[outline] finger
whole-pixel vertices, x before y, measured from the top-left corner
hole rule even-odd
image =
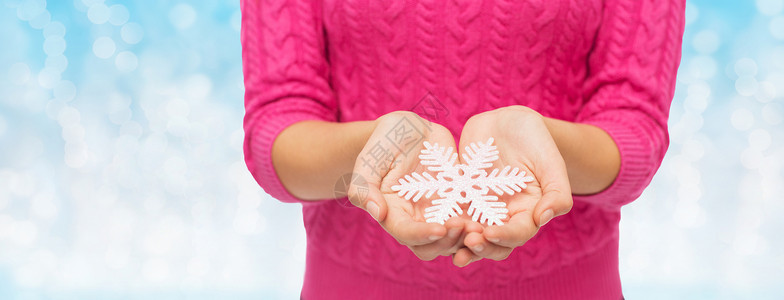
[[[543,226],[555,217],[568,213],[571,209],[573,204],[573,200],[567,177],[564,173],[563,177],[549,181],[543,179],[542,182],[543,196],[537,203],[534,209],[535,220],[538,227]]]
[[[457,251],[462,244],[462,240],[461,237],[463,233],[464,222],[461,218],[453,217],[446,221],[444,226],[446,227],[447,231],[446,235],[442,238],[437,240],[434,242],[427,244],[415,246],[411,246],[412,251],[421,259],[426,260],[431,260],[441,255],[448,255]]]
[[[369,164],[368,159],[370,150],[374,144],[371,142],[375,138],[371,136],[370,141],[360,153],[355,161],[352,177],[347,194],[352,204],[365,210],[377,221],[381,222],[386,219],[387,209],[387,204],[380,190],[381,184],[383,177],[387,175],[390,169],[379,168],[378,164]]]
[[[524,211],[514,214],[507,223],[501,226],[490,226],[484,229],[483,234],[484,238],[491,243],[504,247],[513,248],[521,246],[536,234],[538,228],[531,217],[530,213]]]
[[[457,252],[452,255],[452,261],[455,266],[460,267],[465,267],[471,262],[473,254],[471,251],[466,248],[460,248]]]
[[[376,182],[368,182],[365,176],[360,173],[354,172],[352,176],[347,195],[351,203],[356,206],[367,211],[375,220],[380,222],[386,219],[387,209],[386,202],[378,187],[380,183]]]
[[[480,223],[471,220],[467,220],[465,226],[465,231],[468,232],[473,232],[482,233],[484,229],[484,226]]]
[[[555,217],[566,214],[570,211],[573,204],[571,193],[565,193],[559,190],[544,190],[542,199],[536,204],[534,209],[535,213],[537,225],[539,227],[543,226]]]
[[[537,203],[534,209],[533,214],[536,224],[540,227],[544,225],[553,218],[567,213],[572,209],[573,202],[569,180],[565,164],[560,155],[548,157],[544,163],[548,167],[539,171],[535,176],[540,183],[542,188],[543,196]],[[553,144],[551,151],[558,153],[557,149]]]
[[[463,241],[467,232],[466,230],[469,220],[458,216],[458,217],[449,218],[445,224],[447,228],[447,236],[452,244],[452,246],[446,251],[441,255],[449,255],[454,253],[460,248],[464,247]]]
[[[465,246],[469,249],[476,255],[483,258],[486,258],[498,261],[506,259],[512,252],[513,248],[506,247],[494,244],[487,241],[482,234],[472,232],[467,235],[465,239]]]
[[[481,257],[476,256],[472,251],[467,248],[463,247],[463,248],[458,249],[456,253],[452,255],[452,260],[454,265],[460,267],[464,267],[471,263],[476,261],[481,260]]]
[[[394,208],[389,211],[386,219],[381,223],[390,234],[394,237],[402,244],[409,246],[414,246],[428,244],[432,243],[444,237],[447,232],[446,226],[436,223],[428,223],[421,221],[414,220],[409,213],[398,208]]]

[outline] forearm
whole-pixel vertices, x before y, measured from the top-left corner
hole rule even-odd
[[[544,121],[554,140],[566,164],[571,187],[573,194],[592,194],[600,192],[612,184],[620,170],[620,154],[617,146],[610,136],[603,130],[595,126],[564,121],[545,117]]]
[[[375,121],[364,121],[340,123],[317,121],[304,121],[293,124],[282,131],[275,140],[273,144],[272,157],[274,168],[283,185],[293,196],[305,200],[318,200],[334,197],[334,187],[341,176],[351,173],[358,155],[360,153],[375,127]]]

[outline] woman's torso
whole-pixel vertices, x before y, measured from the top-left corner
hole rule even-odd
[[[547,116],[571,120],[584,102],[582,88],[588,69],[587,58],[601,20],[602,1],[378,1],[324,0],[322,9],[332,88],[338,100],[339,120],[343,122],[372,119],[394,110],[413,110],[424,117],[447,127],[458,141],[464,122],[474,114],[509,105],[527,105]],[[422,262],[392,238],[362,210],[340,201],[305,206],[303,210],[307,229],[309,258],[329,259],[369,276],[378,276],[412,286],[448,287],[468,291],[485,287],[490,280],[497,286],[505,286],[520,280],[549,272],[563,265],[576,263],[581,256],[617,238],[618,213],[576,202],[572,212],[551,222],[524,246],[517,249],[503,262],[481,261],[459,271],[446,256],[430,262]],[[477,279],[477,275],[496,277],[489,280]]]

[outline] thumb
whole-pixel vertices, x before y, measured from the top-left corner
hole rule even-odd
[[[542,199],[537,203],[533,213],[534,220],[538,227],[543,226],[555,217],[568,213],[571,209],[573,202],[571,194],[558,189],[552,189],[548,190],[544,190]]]
[[[367,181],[365,176],[359,173],[353,173],[350,185],[347,194],[350,202],[356,206],[367,211],[376,221],[381,222],[386,218],[387,208],[386,202],[379,188],[379,183]]]
[[[533,218],[538,227],[543,226],[553,218],[567,213],[572,209],[573,201],[570,185],[566,170],[565,165],[549,169],[539,180],[542,188],[543,197],[537,203],[534,209]]]

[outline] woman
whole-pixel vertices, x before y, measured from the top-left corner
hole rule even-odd
[[[621,206],[635,200],[650,181],[668,148],[667,117],[674,90],[684,24],[684,1],[620,0],[562,1],[352,1],[271,1],[243,0],[242,40],[246,92],[245,153],[248,168],[265,191],[280,201],[302,203],[308,242],[306,271],[302,299],[622,299],[618,265],[618,226]],[[535,178],[523,192],[499,197],[510,209],[503,226],[474,222],[466,214],[448,219],[444,224],[425,222],[424,211],[434,198],[412,203],[391,190],[406,173],[426,171],[418,156],[426,141],[465,152],[465,146],[492,138],[500,154],[495,166],[516,166]]]

